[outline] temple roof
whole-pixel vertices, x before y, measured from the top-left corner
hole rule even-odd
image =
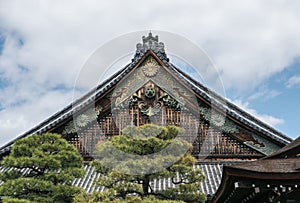
[[[300,137],[297,138],[297,139],[292,142],[288,145],[273,153],[272,154],[265,157],[262,159],[270,159],[287,158],[294,158],[298,156],[300,156]]]
[[[101,98],[105,95],[133,70],[149,56],[151,56],[161,63],[166,69],[205,102],[216,107],[226,114],[226,119],[229,118],[236,123],[244,127],[250,131],[262,136],[278,146],[283,147],[290,143],[293,140],[272,127],[266,124],[219,95],[190,76],[182,70],[171,63],[165,51],[163,43],[159,41],[158,36],[154,36],[150,33],[142,38],[142,43],[137,44],[134,56],[130,63],[118,71],[109,78],[87,93],[64,108],[48,118],[33,128],[24,133],[4,146],[0,148],[0,158],[8,154],[14,142],[17,140],[32,134],[40,134],[49,131],[67,120],[71,120],[73,115],[94,104],[95,100]],[[269,156],[269,160],[265,161],[261,160],[256,162],[247,162],[243,161],[241,165],[237,164],[242,162],[233,160],[219,161],[221,160],[213,161],[212,160],[200,162],[194,167],[202,169],[207,178],[202,184],[201,190],[209,196],[213,196],[224,178],[222,175],[223,165],[226,170],[244,171],[248,170],[247,173],[267,173],[272,170],[276,173],[281,173],[288,164],[288,160],[276,168],[271,167],[277,162],[270,159],[276,157],[284,154],[300,152],[293,149],[300,145],[300,140],[298,139],[290,145]],[[86,165],[85,169],[87,173],[85,177],[73,181],[73,185],[82,187],[88,192],[101,191],[103,188],[93,186],[93,180],[101,175],[94,171],[93,167]],[[152,182],[154,190],[159,190],[172,186],[169,180],[162,179]],[[255,147],[255,143],[242,143],[253,149],[259,151],[258,147]],[[296,164],[294,168],[291,168],[291,172],[297,171],[300,166]],[[0,167],[0,171],[8,170]],[[266,153],[261,153],[264,157]],[[225,175],[225,178],[229,176]]]
[[[231,161],[229,162],[201,162],[197,163],[194,167],[202,170],[206,177],[206,178],[201,184],[201,191],[205,193],[205,194],[212,197],[217,190],[221,182],[222,172],[223,165],[230,165],[240,163],[239,161]],[[93,166],[87,164],[83,167],[86,173],[83,178],[77,178],[73,180],[72,185],[83,188],[85,190],[89,193],[97,191],[103,191],[104,189],[103,187],[94,185],[94,180],[100,177],[101,174],[96,172]],[[173,186],[171,179],[158,179],[151,182],[151,186],[155,192]],[[0,166],[0,172],[6,171],[11,169],[9,168],[4,168]],[[28,173],[28,169],[21,172],[25,173],[24,174]]]
[[[136,67],[136,65],[146,58],[147,56],[151,55],[161,61],[168,70],[204,100],[208,103],[218,107],[221,111],[226,113],[226,115],[237,122],[275,142],[285,146],[293,140],[272,127],[259,120],[208,88],[203,85],[174,65],[170,61],[166,54],[163,43],[159,41],[158,36],[153,37],[151,32],[147,37],[143,36],[143,43],[138,43],[134,57],[131,62],[92,90],[42,122],[35,127],[29,130],[7,144],[0,148],[0,157],[5,154],[10,150],[12,145],[16,140],[32,134],[38,134],[49,131],[50,129],[67,119],[71,117],[74,113],[78,112],[85,107],[93,103],[95,99],[100,97],[106,93],[132,70]]]
[[[299,173],[300,176],[300,137],[297,138],[297,139],[292,142],[288,145],[269,155],[262,158],[262,159],[249,163],[237,164],[229,167],[233,168],[250,171],[261,173],[261,172],[270,173]]]
[[[300,157],[296,158],[278,159],[263,159],[247,163],[233,165],[229,167],[232,168],[239,169],[245,171],[261,173],[289,173],[298,173],[300,177]],[[266,176],[263,177],[266,178]]]
[[[285,147],[270,155],[256,161],[232,165],[223,167],[222,182],[213,199],[212,202],[216,203],[219,202],[233,202],[237,200],[237,198],[242,199],[252,199],[255,203],[255,198],[261,198],[260,195],[264,192],[271,190],[275,190],[279,188],[289,188],[289,191],[285,189],[278,192],[289,192],[298,191],[300,182],[300,137]]]

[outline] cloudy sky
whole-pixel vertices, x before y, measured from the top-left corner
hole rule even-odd
[[[226,97],[250,113],[291,137],[296,139],[300,134],[300,12],[300,1],[264,1],[258,0],[238,1],[178,1],[174,0],[128,1],[103,1],[93,0],[87,1],[69,0],[27,1],[0,0],[0,146],[34,126],[71,102],[73,98],[73,86],[81,68],[92,53],[102,45],[114,38],[127,33],[144,30],[160,30],[175,33],[185,37],[204,49],[215,65],[222,79],[226,92]],[[131,49],[135,50],[135,43]],[[137,43],[142,39],[136,39]]]

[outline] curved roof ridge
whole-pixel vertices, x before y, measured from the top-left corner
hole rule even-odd
[[[14,142],[16,140],[32,134],[45,132],[58,123],[63,119],[67,118],[76,112],[90,104],[95,98],[101,95],[118,82],[138,64],[148,52],[155,54],[163,63],[168,68],[180,79],[189,85],[191,89],[199,94],[206,100],[209,102],[214,102],[220,108],[239,121],[272,138],[285,145],[291,142],[292,139],[256,118],[210,89],[194,79],[171,63],[165,52],[163,43],[158,41],[158,36],[153,37],[151,32],[148,37],[143,36],[143,44],[139,43],[138,42],[136,52],[130,63],[102,82],[96,87],[89,91],[81,97],[71,103],[61,110],[46,119],[36,126],[22,134],[0,148],[0,155],[10,150],[11,146]]]
[[[209,102],[213,102],[212,99],[218,103],[223,106],[217,106],[220,108],[224,107],[223,108],[222,110],[226,110],[226,113],[231,114],[235,114],[241,116],[241,117],[236,118],[242,122],[246,121],[255,125],[254,128],[259,128],[265,132],[271,135],[271,134],[278,138],[286,144],[287,144],[294,140],[290,138],[269,125],[265,123],[249,113],[245,111],[225,98],[222,97],[215,92],[194,79],[171,63],[169,62],[170,66],[168,66],[176,71],[190,82],[195,84],[201,92],[202,93],[206,94],[205,97],[211,101]],[[235,110],[237,112],[235,112],[231,110]]]

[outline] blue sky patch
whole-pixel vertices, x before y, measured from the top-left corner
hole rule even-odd
[[[4,47],[5,42],[5,38],[1,32],[0,35],[0,56],[2,54]]]
[[[0,103],[0,111],[4,110],[5,109]]]
[[[17,66],[19,70],[23,73],[25,73],[29,71],[29,68],[28,68],[24,66],[19,64],[18,66]]]
[[[73,87],[66,86],[65,84],[58,84],[54,86],[50,89],[53,91],[73,91]]]
[[[5,79],[1,73],[0,74],[0,89],[3,89],[7,87],[8,85],[9,87],[9,82],[6,78]]]
[[[300,64],[300,60],[296,59],[294,63],[282,71],[274,75],[264,82],[263,86],[266,86],[267,90],[264,95],[255,99],[251,100],[251,107],[257,110],[258,112],[271,115],[284,120],[284,123],[276,126],[276,129],[294,138],[295,138],[300,134],[299,129],[299,115],[300,93],[300,83],[295,85],[291,87],[288,87],[287,82],[291,77],[296,76],[300,76],[300,70],[299,68]],[[277,92],[280,94],[273,96],[266,99],[272,91]]]
[[[25,103],[26,103],[26,100],[24,99],[20,99],[16,101],[11,104],[10,106],[15,107],[16,106],[20,106]]]

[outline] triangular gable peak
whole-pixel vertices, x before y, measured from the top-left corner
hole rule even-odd
[[[82,124],[78,125],[83,127],[83,133],[75,138],[71,135],[76,132],[72,120],[59,132],[76,145],[84,156],[93,156],[93,152],[94,144],[100,140],[104,140],[109,136],[121,134],[121,130],[128,125],[141,125],[149,123],[153,123],[161,125],[177,125],[185,128],[185,133],[182,137],[193,144],[193,151],[194,155],[200,158],[208,158],[221,159],[228,158],[255,159],[263,156],[280,148],[280,145],[277,145],[245,129],[228,117],[225,120],[224,125],[219,126],[205,114],[210,110],[210,102],[206,100],[198,94],[176,75],[153,50],[147,50],[141,58],[120,80],[98,98],[96,100],[96,108],[101,110],[97,118],[98,122]],[[84,117],[88,117],[88,110],[78,116],[80,122],[85,121]]]
[[[188,88],[173,75],[163,64],[160,59],[156,59],[155,54],[151,51],[149,51],[141,65],[135,69],[118,83],[118,85],[116,86],[112,95],[114,104],[117,107],[124,104],[124,102],[134,98],[141,99],[142,94],[145,99],[151,99],[156,98],[156,100],[164,100],[164,101],[168,98],[172,99],[178,103],[182,107],[186,106],[186,101],[193,105],[194,109],[197,110],[197,104],[193,103],[192,100],[196,99],[192,91]]]
[[[148,37],[143,37],[143,44],[137,44],[137,49],[132,62],[105,81],[95,89],[64,109],[21,136],[20,138],[34,133],[55,132],[62,134],[70,143],[74,144],[86,159],[92,158],[95,144],[100,140],[105,140],[107,137],[120,134],[122,129],[127,125],[141,125],[147,123],[154,123],[162,125],[177,125],[182,127],[186,130],[182,137],[193,144],[193,153],[196,157],[212,159],[255,159],[269,154],[284,146],[292,140],[251,116],[204,86],[170,63],[165,52],[163,43],[158,41],[158,37],[153,37],[151,32]],[[211,112],[211,103],[219,103],[227,103],[226,109],[223,105]],[[14,141],[0,149],[2,154],[7,154]],[[221,126],[218,120],[220,116],[225,118]],[[75,130],[74,122],[77,127]]]

